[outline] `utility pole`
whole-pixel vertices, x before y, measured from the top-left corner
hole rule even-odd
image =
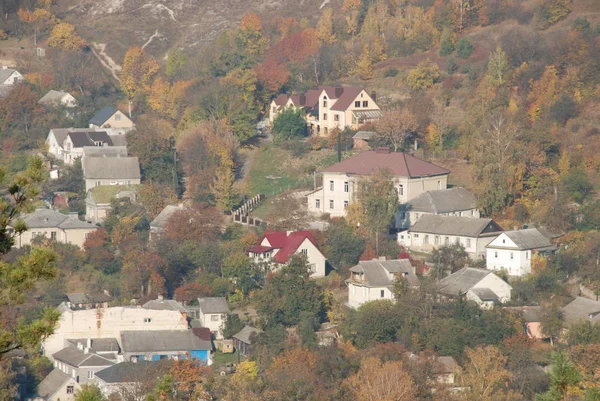
[[[174,191],[177,195],[177,181],[178,183],[177,176],[177,153],[175,145],[175,140],[173,136],[171,136],[170,138],[169,136],[169,141],[170,149],[172,149],[173,153],[173,172],[172,170],[173,186]]]

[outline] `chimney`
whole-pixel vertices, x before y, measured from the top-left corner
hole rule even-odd
[[[377,96],[376,92],[374,91],[372,92],[371,92],[370,96],[374,102],[376,102]]]
[[[80,342],[78,342],[77,345],[77,349],[79,350],[83,350],[83,344]]]
[[[344,89],[342,86],[335,86],[334,89],[334,94],[336,99],[341,97],[343,93]]]
[[[90,350],[90,348],[86,347],[85,346],[84,351],[85,354],[89,354]]]
[[[3,70],[7,70],[8,68],[8,66],[3,65],[2,68]]]
[[[68,216],[70,220],[79,220],[79,217],[77,212],[69,212]]]
[[[157,300],[162,301],[164,300],[164,296],[161,294],[159,294],[157,298]]]
[[[86,346],[88,349],[91,348],[91,342],[92,344],[91,338],[87,338],[87,341]]]

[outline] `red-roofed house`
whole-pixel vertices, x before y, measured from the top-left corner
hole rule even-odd
[[[311,277],[324,277],[326,270],[326,258],[318,249],[313,235],[308,231],[287,232],[283,231],[267,231],[253,247],[248,250],[250,256],[256,263],[265,262],[269,262],[273,270],[278,270],[278,265],[287,263],[292,255],[301,253],[306,255],[311,271]]]
[[[348,206],[355,200],[354,196],[360,177],[368,176],[381,169],[389,170],[393,176],[394,184],[399,196],[399,203],[405,204],[426,191],[446,189],[449,171],[443,168],[408,154],[386,150],[376,150],[372,151],[365,151],[333,165],[321,170],[323,177],[323,187],[312,192],[307,195],[309,211],[317,213],[329,213],[331,217],[344,217]]]
[[[374,92],[369,95],[364,89],[355,87],[329,86],[323,86],[318,88],[308,90],[305,94],[297,95],[290,95],[282,94],[276,97],[271,103],[269,118],[271,123],[284,108],[289,107],[304,108],[307,122],[315,135],[327,136],[333,128],[344,129],[348,127],[355,129],[366,123],[376,121],[382,114],[380,109],[376,102],[376,96]]]

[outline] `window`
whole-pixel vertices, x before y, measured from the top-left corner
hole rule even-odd
[[[339,116],[339,114],[335,114],[334,117],[334,121],[338,122],[340,121]]]
[[[308,255],[308,249],[302,249],[301,252],[303,255]]]
[[[67,386],[66,392],[68,393],[66,394],[74,394],[74,386]]]
[[[526,251],[526,259],[529,260],[530,258],[530,252],[528,251]]]
[[[94,377],[94,372],[92,371],[88,371],[87,378],[89,379],[93,379]]]
[[[329,200],[329,209],[334,209],[334,202],[333,200]]]
[[[355,101],[354,104],[355,107],[360,107],[361,103],[360,101]]]
[[[96,181],[96,186],[101,186],[101,181]]]
[[[471,247],[471,240],[472,239],[468,238],[466,240],[466,247],[469,248]]]
[[[404,188],[402,184],[399,184],[398,187],[398,192],[399,196],[403,196],[404,194]]]
[[[349,191],[349,184],[346,180],[346,182],[344,182],[344,192],[348,193]]]
[[[419,234],[414,234],[414,238],[419,238]]]
[[[496,250],[494,253],[494,258],[497,259],[498,257],[498,253]]]
[[[323,120],[327,120],[327,115],[325,112],[323,115]]]
[[[400,220],[404,220],[406,217],[406,213],[404,212],[400,212],[399,216]]]
[[[84,232],[84,238],[87,239],[89,235],[90,234],[86,232],[85,234]]]
[[[324,99],[323,102],[323,107],[327,107],[327,99]]]
[[[152,322],[152,318],[144,318],[143,322],[146,323],[150,323]]]
[[[56,240],[56,234],[58,234],[54,231],[52,231],[51,234],[51,240]]]
[[[423,243],[425,244],[429,244],[429,235],[424,235]]]
[[[473,210],[471,212],[471,216],[475,216],[473,215],[475,214]]]
[[[348,207],[349,202],[348,201],[344,201],[343,207],[345,211]]]
[[[440,237],[436,235],[434,238],[434,243],[435,245],[439,245],[440,243]]]
[[[362,103],[362,107],[366,107],[364,108],[368,107],[368,101],[363,101]]]
[[[120,113],[116,113],[115,116],[115,121],[119,121],[121,120],[121,116]]]
[[[219,316],[217,315],[211,315],[211,321],[216,322],[214,321],[219,321]]]
[[[316,199],[315,202],[315,207],[316,209],[320,209],[320,199]]]
[[[334,191],[334,181],[332,180],[331,179],[329,183],[330,191]]]
[[[503,238],[502,243],[505,244],[505,239],[504,240]]]
[[[510,259],[513,260],[514,259],[514,255],[512,251],[510,254]]]
[[[456,237],[455,242],[457,245],[460,245],[461,241],[460,242],[460,237]]]
[[[385,297],[385,290],[381,290],[380,293],[380,297],[383,298]]]

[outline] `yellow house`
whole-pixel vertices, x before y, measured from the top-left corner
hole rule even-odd
[[[111,135],[124,134],[133,129],[136,125],[126,115],[116,108],[107,106],[97,112],[89,121],[89,128],[104,129]]]

